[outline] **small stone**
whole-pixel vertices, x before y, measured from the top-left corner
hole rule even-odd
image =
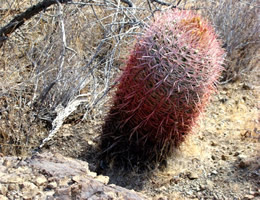
[[[168,198],[164,196],[159,196],[161,197],[157,197],[154,199],[159,200],[167,200]]]
[[[9,184],[8,187],[8,191],[18,191],[19,189],[18,185],[16,184]]]
[[[199,185],[201,191],[206,189],[206,186],[202,184]]]
[[[196,173],[192,172],[188,172],[187,175],[187,177],[191,180],[198,179],[199,177]]]
[[[67,186],[69,181],[71,180],[68,178],[63,178],[59,180],[59,185],[60,187],[65,186]]]
[[[3,161],[3,166],[8,167],[9,167],[13,164],[12,163],[10,160],[6,159]]]
[[[227,156],[223,155],[221,157],[222,160],[226,161],[227,160]]]
[[[96,177],[97,175],[97,173],[95,172],[89,171],[87,175],[91,176],[92,177]]]
[[[212,190],[214,187],[214,183],[210,180],[206,180],[206,185],[209,190]]]
[[[255,198],[255,196],[253,195],[247,194],[249,195],[245,195],[243,199],[244,200],[250,200]]]
[[[180,178],[179,180],[178,176],[176,176],[171,179],[170,180],[170,184],[178,184],[180,182]]]
[[[213,155],[211,156],[212,160],[216,160],[216,157]]]
[[[163,187],[160,187],[160,191],[166,191],[167,190],[165,186],[161,186]]]
[[[0,194],[2,195],[6,195],[7,191],[7,187],[2,184],[0,184]]]
[[[237,152],[236,152],[235,151],[234,156],[237,156],[241,153]]]
[[[243,154],[239,154],[238,158],[239,160],[243,160],[247,159],[247,156]]]
[[[109,177],[107,176],[100,175],[96,177],[95,180],[97,180],[105,184],[106,185],[107,185],[109,181]]]
[[[247,161],[241,160],[243,161],[240,161],[238,165],[240,168],[244,169],[250,166],[250,163]]]
[[[47,178],[46,180],[45,176],[41,175],[37,177],[35,181],[36,183],[36,185],[40,186],[45,184],[47,182]]]
[[[22,194],[23,194],[23,198],[26,199],[32,199],[38,192],[38,187],[34,184],[30,182],[24,182],[24,183],[20,185]]]
[[[193,195],[193,191],[191,190],[190,190],[186,192],[186,194],[191,195]]]
[[[213,146],[217,146],[217,144],[215,142],[211,141],[210,145]]]
[[[73,176],[72,179],[74,181],[78,183],[80,182],[81,179],[82,181],[82,177],[79,175],[75,175],[77,176]]]
[[[242,89],[247,90],[251,90],[252,89],[252,85],[248,84],[249,83],[245,83],[242,85]]]
[[[44,192],[44,195],[47,197],[44,199],[49,200],[54,200],[53,196],[55,193],[55,191],[53,190],[48,191]]]
[[[219,173],[215,170],[214,170],[210,173],[213,175],[217,175]]]
[[[57,188],[57,183],[55,182],[50,182],[49,184],[48,182],[47,189],[53,189]]]
[[[0,200],[8,200],[8,198],[3,195],[0,195]]]
[[[55,195],[63,197],[70,197],[71,196],[71,192],[70,188],[58,188],[55,194]]]
[[[196,190],[198,193],[201,189],[199,185],[196,186]]]

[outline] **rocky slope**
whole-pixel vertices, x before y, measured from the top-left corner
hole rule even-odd
[[[0,200],[15,199],[15,200],[22,199],[26,200],[33,199],[46,199],[50,200],[55,199],[59,200],[74,199],[85,199],[94,200],[98,199],[139,200],[146,199],[145,196],[112,184],[108,185],[109,177],[100,175],[98,177],[96,173],[89,171],[88,164],[85,162],[65,157],[59,154],[44,153],[36,155],[31,158],[23,159],[15,157],[0,157]]]

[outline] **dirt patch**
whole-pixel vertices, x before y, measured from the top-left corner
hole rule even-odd
[[[129,189],[133,189],[141,192],[152,198],[158,199],[161,197],[168,199],[182,198],[214,199],[252,199],[260,195],[259,187],[260,167],[259,106],[256,101],[259,97],[257,92],[257,88],[254,82],[250,82],[246,80],[221,86],[218,93],[212,97],[211,102],[206,111],[202,116],[199,123],[200,126],[194,129],[193,133],[181,147],[180,149],[175,152],[173,157],[157,168],[147,171],[143,171],[139,169],[134,169],[130,172],[122,169],[105,166],[105,170],[101,173],[110,177],[110,183],[116,184]],[[102,163],[97,159],[100,152],[97,147],[101,130],[102,120],[103,114],[100,109],[95,111],[101,113],[91,120],[73,125],[69,124],[65,124],[59,132],[43,151],[47,151],[58,152],[67,156],[83,160],[88,161],[91,170],[97,171]]]

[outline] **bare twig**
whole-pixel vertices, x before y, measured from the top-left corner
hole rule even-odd
[[[43,1],[29,8],[24,12],[16,16],[6,25],[0,29],[0,48],[1,48],[4,42],[8,39],[9,35],[15,31],[18,28],[23,25],[25,21],[31,18],[35,15],[44,10],[50,6],[57,3],[57,2],[64,3],[71,1],[72,0],[43,0]]]

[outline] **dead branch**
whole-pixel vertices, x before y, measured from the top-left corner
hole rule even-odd
[[[57,3],[66,3],[72,0],[43,0],[43,1],[29,8],[24,12],[17,15],[6,25],[0,29],[0,48],[2,47],[4,42],[8,39],[9,35],[15,31],[18,28],[23,25],[25,21],[31,18],[35,15],[44,10],[50,6]]]

